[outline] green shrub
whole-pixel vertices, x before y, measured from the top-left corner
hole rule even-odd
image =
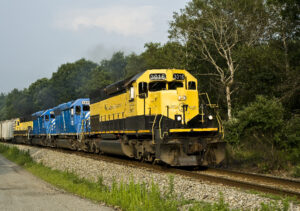
[[[277,99],[268,99],[263,96],[257,96],[255,101],[251,103],[238,112],[235,119],[225,123],[225,140],[233,147],[230,151],[231,160],[233,160],[237,163],[245,163],[251,166],[258,167],[262,172],[266,172],[272,169],[284,168],[285,157],[281,150],[282,146],[284,130],[284,110],[282,105]]]
[[[241,128],[239,126],[240,123],[238,119],[234,118],[233,119],[224,123],[225,133],[225,141],[230,144],[236,146],[238,146],[240,143],[240,137],[242,133]]]
[[[294,167],[293,171],[292,176],[299,178],[300,178],[300,165],[298,165]]]
[[[226,133],[225,134],[227,141],[232,142],[232,141],[238,143],[244,140],[246,141],[250,139],[259,142],[267,143],[273,146],[280,144],[284,123],[283,118],[284,110],[282,104],[275,99],[268,99],[262,96],[257,96],[255,101],[251,103],[246,107],[237,113],[237,118],[225,124]]]
[[[287,162],[295,167],[292,172],[293,176],[296,176],[300,174],[297,165],[300,166],[300,117],[295,115],[290,120],[284,120],[284,110],[282,105],[277,99],[269,99],[263,96],[257,96],[255,101],[251,103],[238,112],[235,118],[225,123],[225,139],[229,144],[227,151],[229,164],[236,164],[248,166],[258,167],[261,173],[276,169],[287,169],[289,166]]]
[[[287,122],[287,123],[284,129],[284,140],[282,143],[282,147],[289,153],[286,153],[288,157],[288,160],[292,162],[292,164],[300,166],[300,117],[295,115]]]

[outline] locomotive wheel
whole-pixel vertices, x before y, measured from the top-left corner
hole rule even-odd
[[[151,164],[154,160],[154,157],[150,154],[148,154],[145,159],[147,162],[151,162]]]
[[[135,159],[142,161],[143,157],[141,152],[137,152],[135,156]]]

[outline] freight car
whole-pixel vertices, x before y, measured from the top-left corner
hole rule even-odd
[[[14,137],[14,133],[15,121],[16,123],[17,119],[10,119],[12,120],[1,121],[0,124],[0,140],[7,141],[11,141]]]
[[[104,153],[121,155],[141,160],[161,162],[173,166],[181,166],[216,165],[223,161],[225,156],[225,144],[222,138],[223,130],[220,119],[216,110],[217,106],[210,103],[208,95],[199,93],[197,89],[197,80],[187,70],[169,69],[157,69],[145,71],[134,76],[110,85],[94,93],[91,97],[91,106],[89,99],[80,99],[62,104],[57,107],[35,113],[30,121],[16,121],[14,136],[16,140],[30,144],[73,149],[97,153]]]

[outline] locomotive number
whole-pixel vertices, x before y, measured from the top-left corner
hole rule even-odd
[[[150,74],[149,76],[150,80],[166,80],[166,74],[162,73],[158,73],[156,74]]]
[[[177,74],[173,74],[173,79],[176,80],[184,80],[185,77],[184,74],[180,74],[176,73]]]
[[[89,105],[90,104],[89,101],[82,101],[82,104],[85,105]]]

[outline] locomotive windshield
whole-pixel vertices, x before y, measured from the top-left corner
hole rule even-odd
[[[179,87],[183,87],[183,83],[181,82],[174,81],[169,83],[168,84],[168,89],[171,90],[175,90]]]
[[[83,105],[83,111],[90,111],[90,106],[88,105]]]
[[[167,88],[167,83],[165,82],[153,82],[149,83],[149,91],[157,91],[166,90]],[[180,87],[184,87],[183,82],[173,81],[168,83],[168,90],[175,90]]]
[[[166,82],[153,82],[149,83],[149,91],[155,91],[166,90]]]

